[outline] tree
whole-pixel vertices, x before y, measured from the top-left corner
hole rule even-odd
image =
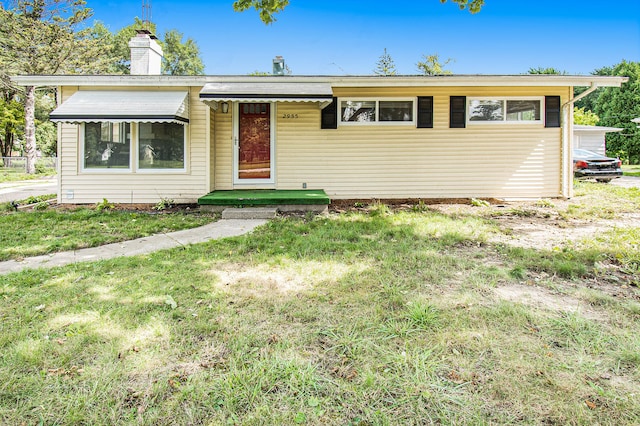
[[[252,8],[258,11],[261,20],[266,24],[270,24],[276,21],[274,15],[282,11],[289,4],[289,0],[237,0],[233,2],[233,7],[236,12],[243,12]],[[461,10],[467,10],[471,13],[478,13],[484,5],[485,0],[450,0],[459,6]],[[440,0],[441,3],[446,3],[448,0]]]
[[[189,38],[183,43],[183,34],[174,29],[165,32],[164,40],[158,40],[163,50],[162,73],[172,75],[201,75],[204,71],[204,67],[197,44],[193,39]],[[147,29],[152,33],[156,33],[156,25],[152,23],[146,23],[136,17],[133,24],[122,28],[115,33],[111,33],[103,24],[97,23],[92,30],[94,37],[100,37],[105,47],[105,56],[109,58],[109,66],[106,72],[112,74],[130,74],[130,50],[128,44],[132,37],[136,37],[136,30]]]
[[[85,0],[14,0],[8,9],[0,8],[0,67],[5,75],[22,74],[89,73],[99,67],[101,54],[97,41],[88,30],[79,29],[92,14],[91,10],[85,7]],[[25,152],[27,159],[27,173],[35,173],[36,141],[35,118],[35,103],[36,95],[34,86],[28,86],[24,89],[25,121],[24,132]],[[12,87],[8,90],[21,91],[16,87]]]
[[[423,55],[423,61],[419,61],[416,65],[418,69],[418,71],[425,75],[431,76],[440,75],[451,75],[452,72],[443,68],[447,65],[454,60],[449,58],[442,62],[440,61],[439,54],[436,53],[432,55]]]
[[[0,156],[5,157],[10,157],[24,122],[24,106],[16,98],[16,94],[8,90],[2,90],[0,100]]]
[[[590,110],[585,110],[585,108],[580,108],[574,107],[573,123],[580,125],[589,125],[593,126],[597,125],[600,120],[598,116]]]
[[[530,67],[526,74],[543,74],[562,75],[566,75],[567,73],[566,71],[562,71],[552,67],[542,68],[544,67],[538,67],[536,68],[531,68]]]
[[[373,70],[374,74],[384,76],[396,75],[397,73],[396,69],[395,64],[392,58],[388,53],[385,47],[383,53],[376,64],[376,68]]]
[[[165,32],[164,37],[164,41],[162,45],[164,54],[162,65],[162,70],[163,74],[176,75],[200,75],[204,73],[204,65],[200,57],[200,53],[199,48],[194,40],[189,37],[183,44],[182,40],[183,34],[174,29]]]
[[[597,98],[593,102],[593,110],[600,118],[600,125],[624,128],[622,132],[607,135],[607,150],[610,154],[619,156],[632,164],[640,164],[640,129],[631,120],[640,116],[640,62],[629,62],[624,60],[613,67],[607,67],[594,72],[599,73],[608,73],[603,75],[629,76],[629,81],[620,88],[610,87],[600,89],[597,94]]]

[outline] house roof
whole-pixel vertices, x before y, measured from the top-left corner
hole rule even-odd
[[[600,126],[580,125],[574,125],[573,130],[577,132],[588,132],[599,133],[618,132],[624,130],[623,128],[611,127]]]
[[[50,120],[75,123],[84,122],[115,121],[158,122],[170,122],[185,124],[189,122],[188,95],[187,91],[113,91],[83,90],[75,93],[71,96],[50,114]]]
[[[13,76],[12,80],[20,85],[27,86],[155,86],[173,87],[203,86],[209,83],[285,83],[295,84],[324,83],[336,87],[436,87],[440,86],[479,87],[539,86],[550,87],[582,86],[617,87],[628,81],[628,77],[608,76],[593,76],[539,75],[456,75],[434,76],[212,76],[116,75],[29,75]]]

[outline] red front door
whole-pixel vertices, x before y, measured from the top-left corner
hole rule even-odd
[[[239,103],[239,137],[238,141],[239,145],[238,162],[238,179],[271,179],[271,124],[270,103]]]

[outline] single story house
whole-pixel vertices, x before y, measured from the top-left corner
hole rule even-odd
[[[164,198],[190,203],[213,191],[249,189],[321,189],[332,199],[452,198],[489,197],[508,199],[572,196],[572,119],[574,86],[590,86],[585,94],[599,87],[620,87],[625,77],[545,75],[488,76],[484,75],[424,76],[159,76],[161,50],[153,38],[143,32],[132,40],[132,75],[25,75],[12,78],[20,85],[56,86],[59,105],[50,118],[58,123],[59,203],[96,203],[104,198],[117,203],[155,203]]]
[[[578,125],[574,124],[573,127],[574,148],[584,149],[590,151],[603,155],[606,155],[606,133],[613,132],[619,132],[623,130],[622,128],[584,125]]]

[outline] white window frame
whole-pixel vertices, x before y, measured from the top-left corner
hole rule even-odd
[[[129,174],[133,172],[134,162],[134,155],[135,157],[134,149],[136,145],[134,142],[137,133],[134,129],[134,123],[126,122],[107,122],[112,125],[129,124],[130,128],[129,147],[130,151],[129,156],[129,164],[128,168],[118,167],[113,168],[93,167],[85,167],[85,133],[86,135],[85,127],[86,123],[82,123],[78,126],[79,136],[78,140],[79,142],[79,149],[80,155],[78,159],[81,172],[88,173]]]
[[[405,97],[340,97],[338,100],[338,126],[411,126],[415,127],[417,122],[417,98]],[[353,121],[355,122],[343,121],[342,112],[342,103],[347,101],[354,101],[375,102],[375,121],[361,122]],[[380,107],[380,102],[393,102],[406,101],[412,102],[412,120],[408,121],[379,121]]]
[[[139,162],[139,123],[135,123],[136,127],[135,154],[136,154],[135,165],[136,173],[145,174],[179,174],[186,173],[188,169],[187,163],[188,159],[188,146],[187,142],[189,134],[187,128],[189,124],[176,124],[183,127],[183,151],[184,155],[183,168],[141,168]]]
[[[467,97],[466,121],[467,125],[474,126],[478,125],[482,126],[487,125],[510,125],[539,124],[544,127],[545,107],[545,100],[544,96],[487,96]],[[540,101],[540,120],[507,120],[507,101],[528,101],[531,100]],[[471,105],[473,101],[503,101],[503,116],[502,120],[483,121],[481,120],[471,120]]]
[[[84,159],[85,155],[85,123],[81,123],[78,127],[79,137],[78,136],[80,157],[78,158],[80,171],[83,173],[98,174],[102,174],[106,173],[111,174],[183,174],[188,172],[189,149],[189,124],[179,124],[183,127],[184,135],[183,145],[184,153],[184,161],[183,168],[154,168],[144,169],[139,167],[139,156],[138,152],[139,142],[139,123],[126,121],[123,122],[108,122],[112,124],[119,124],[124,123],[130,125],[130,155],[129,168],[86,168]]]

